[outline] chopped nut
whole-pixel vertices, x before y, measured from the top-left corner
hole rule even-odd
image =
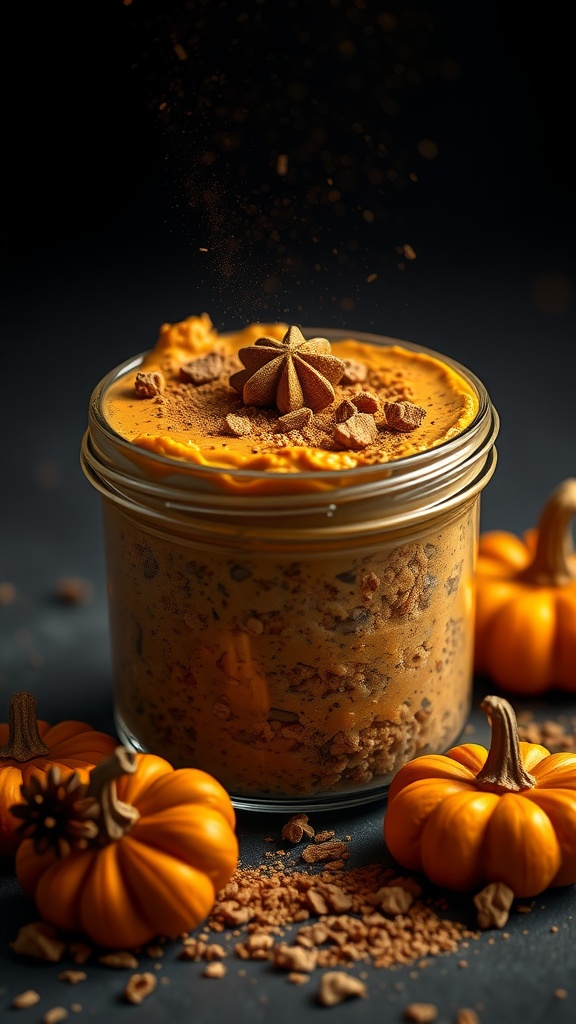
[[[250,419],[245,416],[241,416],[231,413],[226,416],[226,425],[231,436],[238,437],[246,436],[250,434],[252,429]]]
[[[139,966],[138,961],[130,951],[118,951],[102,955],[98,958],[100,963],[106,966],[117,968],[124,968],[133,969]]]
[[[314,837],[314,841],[317,843],[323,843],[333,838],[335,834],[334,830],[324,830],[317,833]]]
[[[456,1012],[455,1024],[481,1024],[480,1018],[476,1011],[470,1008],[461,1008]]]
[[[311,409],[304,406],[299,409],[294,410],[280,417],[278,421],[277,432],[281,432],[288,433],[294,430],[298,431],[309,425],[312,419],[313,413]]]
[[[20,928],[16,938],[10,945],[15,952],[22,955],[33,957],[51,962],[58,962],[63,956],[66,946],[64,942],[58,939],[56,929],[51,925],[42,921],[35,921]]]
[[[65,1020],[68,1016],[68,1011],[65,1007],[56,1006],[45,1012],[42,1019],[43,1024],[59,1024],[59,1022]]]
[[[26,1008],[35,1005],[40,1000],[40,996],[34,989],[28,989],[15,996],[12,1001],[12,1006],[15,1008]]]
[[[398,402],[386,402],[384,406],[384,410],[387,422],[390,427],[399,431],[410,431],[420,426],[426,415],[426,410],[410,402],[404,401]]]
[[[367,391],[362,391],[352,397],[352,402],[358,411],[373,414],[379,410],[379,403],[377,397],[373,394]]]
[[[306,949],[300,946],[288,946],[282,943],[274,951],[273,961],[276,967],[303,973],[308,973],[314,970],[316,966],[318,958],[318,951],[315,949]]]
[[[509,914],[514,898],[514,893],[505,883],[498,882],[489,884],[474,896],[474,903],[478,911],[477,918],[478,927],[484,930],[492,928],[502,928],[508,920]]]
[[[149,972],[139,973],[131,976],[127,983],[123,993],[125,1000],[133,1004],[138,1005],[155,990],[157,983],[157,978],[153,973]]]
[[[203,977],[216,978],[223,978],[227,971],[226,966],[220,961],[213,961],[207,964],[203,972]]]
[[[437,1019],[438,1015],[438,1008],[435,1004],[422,1002],[415,1002],[410,1004],[405,1008],[404,1015],[404,1019],[415,1024],[429,1024]]]
[[[150,372],[137,372],[135,379],[135,391],[137,396],[144,399],[156,397],[162,394],[165,388],[165,379],[163,375],[160,371],[154,371]]]
[[[314,837],[315,831],[308,821],[308,815],[301,813],[292,816],[282,829],[282,839],[286,839],[295,844],[301,841],[305,833],[308,837]]]
[[[366,447],[376,438],[378,431],[376,423],[372,415],[362,412],[358,412],[344,423],[336,424],[333,435],[336,442],[344,448],[355,450],[360,450]]]
[[[366,985],[359,979],[342,971],[328,971],[323,976],[321,980],[317,998],[322,1005],[333,1006],[351,997],[367,997]]]
[[[302,859],[308,863],[313,863],[335,859],[341,857],[349,852],[348,851],[345,843],[338,841],[332,841],[319,844],[311,844],[302,850]]]
[[[68,969],[58,974],[58,980],[66,981],[71,984],[76,984],[87,979],[87,975],[85,971]]]
[[[376,904],[385,913],[391,915],[405,914],[413,902],[413,897],[411,893],[405,889],[399,886],[388,886],[381,889],[378,894],[380,901]]]
[[[358,412],[357,407],[350,401],[346,399],[338,405],[335,411],[335,418],[337,423],[341,423],[348,420]]]
[[[223,360],[220,354],[213,352],[206,356],[200,357],[180,366],[179,371],[179,376],[181,381],[199,386],[218,379],[223,369]]]

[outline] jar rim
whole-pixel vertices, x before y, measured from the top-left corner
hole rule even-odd
[[[478,401],[478,409],[472,421],[454,436],[426,450],[385,462],[345,469],[312,470],[283,473],[245,468],[235,468],[190,463],[136,447],[111,427],[102,411],[102,401],[110,386],[140,365],[147,353],[143,352],[129,358],[109,371],[94,388],[90,399],[89,428],[92,456],[118,471],[118,458],[133,483],[140,475],[133,453],[138,452],[138,462],[144,461],[154,474],[157,486],[168,487],[171,493],[182,485],[189,495],[191,480],[199,490],[224,499],[226,491],[234,503],[255,499],[251,489],[260,482],[275,480],[275,493],[266,495],[266,506],[280,505],[288,497],[325,497],[329,493],[343,500],[353,500],[361,492],[376,486],[383,492],[411,488],[418,482],[428,481],[431,485],[438,478],[453,471],[472,458],[476,460],[493,445],[499,428],[499,419],[482,381],[464,364],[431,348],[399,338],[360,331],[304,325],[305,333],[320,334],[332,341],[350,339],[382,347],[398,346],[438,360],[462,376],[474,392]],[[221,482],[224,478],[228,481],[224,494]],[[225,338],[235,332],[227,331],[220,336]],[[143,473],[142,486],[146,489]]]

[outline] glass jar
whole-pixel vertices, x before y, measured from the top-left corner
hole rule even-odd
[[[498,417],[481,382],[461,364],[421,346],[356,331],[353,337],[371,345],[396,345],[437,358],[462,375],[479,400],[477,416],[460,434],[429,450],[387,463],[344,470],[277,475],[277,493],[269,493],[271,472],[197,466],[138,449],[109,428],[103,413],[103,397],[111,384],[140,365],[143,355],[127,361],[102,380],[92,395],[82,453],[83,470],[102,496],[117,730],[122,742],[135,749],[162,755],[175,767],[198,766],[224,784],[237,808],[289,812],[348,807],[385,797],[391,779],[404,762],[426,752],[444,752],[458,739],[470,712],[473,654],[474,576],[481,492],[495,470]],[[343,332],[310,327],[310,332],[336,341]]]

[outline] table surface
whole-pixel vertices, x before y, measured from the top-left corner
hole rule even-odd
[[[2,278],[2,499],[0,503],[0,581],[14,585],[14,599],[0,605],[0,719],[5,721],[10,694],[26,689],[35,695],[40,716],[52,722],[73,717],[113,733],[112,689],[99,499],[80,471],[79,452],[91,390],[109,369],[153,344],[160,324],[207,310],[222,329],[254,320],[282,319],[384,333],[441,351],[471,368],[484,382],[501,417],[497,470],[482,497],[481,526],[521,532],[534,524],[546,496],[561,480],[576,474],[574,400],[576,361],[573,185],[563,160],[516,166],[510,137],[522,144],[514,108],[513,63],[498,123],[491,135],[488,122],[461,121],[460,148],[426,178],[412,208],[403,200],[401,220],[381,228],[372,256],[410,240],[419,259],[380,265],[377,281],[367,282],[373,264],[364,253],[361,273],[352,276],[336,255],[324,277],[293,269],[276,292],[255,286],[251,267],[232,277],[219,262],[209,269],[189,217],[179,220],[180,196],[167,187],[165,169],[152,156],[129,197],[106,217],[94,198],[94,216],[74,225],[75,200],[54,177],[54,198],[63,210],[51,210],[48,182],[37,182],[43,205],[16,195]],[[512,911],[505,931],[483,932],[464,950],[430,959],[428,967],[380,969],[358,964],[351,972],[366,970],[368,996],[331,1008],[333,1020],[401,1021],[408,1003],[435,1003],[440,1023],[452,1024],[460,1007],[475,1007],[483,1024],[563,1024],[574,1019],[576,1000],[576,887],[544,892],[530,903],[530,913]],[[326,1011],[316,1003],[318,971],[306,986],[293,985],[268,963],[227,961],[228,973],[220,981],[202,978],[202,964],[178,961],[179,943],[167,945],[161,963],[142,955],[139,968],[155,970],[166,980],[138,1010],[139,1020],[215,1023],[233,1017],[239,1022],[315,1020]],[[72,963],[29,961],[10,947],[20,926],[36,918],[34,908],[18,889],[11,860],[0,861],[0,1015],[8,1014],[14,995],[35,988],[42,997],[35,1007],[18,1011],[18,1022],[33,1024],[52,1006],[83,1006],[74,1016],[120,1024],[131,1010],[121,997],[128,973],[90,960],[85,982],[68,987],[57,975]],[[350,866],[390,861],[382,840],[383,802],[358,809],[314,816],[314,826],[350,836]],[[240,812],[237,825],[243,865],[261,863],[269,834],[279,840],[285,817]],[[576,695],[549,694],[513,702],[541,719],[567,720],[576,715]],[[57,582],[69,576],[90,582],[93,597],[85,603],[63,604],[57,598]],[[474,680],[473,739],[488,742],[488,727],[478,703],[489,692],[499,692],[487,678]],[[475,916],[470,898],[447,895],[449,912],[474,928]],[[72,143],[63,155],[46,148],[47,165],[71,157]],[[105,140],[129,160],[127,142]],[[132,158],[130,173],[146,154],[142,146]],[[354,294],[354,302],[336,302],[334,296]],[[446,137],[455,126],[444,110]],[[97,194],[96,175],[83,184]],[[499,63],[500,84],[508,66]]]

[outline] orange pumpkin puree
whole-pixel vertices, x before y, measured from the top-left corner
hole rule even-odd
[[[145,357],[141,367],[114,383],[103,402],[106,419],[116,432],[139,447],[161,455],[201,465],[290,473],[318,470],[340,470],[390,461],[433,448],[458,434],[473,420],[478,408],[477,397],[463,376],[438,359],[395,344],[387,347],[372,346],[351,338],[331,343],[331,354],[359,365],[365,372],[365,379],[335,384],[333,403],[314,414],[309,424],[296,431],[283,431],[278,408],[244,407],[241,395],[229,385],[230,375],[243,367],[236,353],[263,336],[280,340],[287,331],[286,324],[253,324],[234,334],[218,335],[207,313],[162,326],[156,345]],[[374,416],[378,427],[376,438],[366,447],[358,450],[345,448],[333,438],[337,406],[365,391],[376,397],[379,407]],[[421,426],[407,432],[389,428],[383,410],[384,402],[408,401],[426,411]],[[221,372],[215,379],[199,385],[180,380],[180,367],[212,353],[221,357]],[[134,386],[137,372],[161,371],[166,385],[162,393],[148,398],[137,397]],[[251,432],[237,437],[225,421],[228,415],[247,417]]]

